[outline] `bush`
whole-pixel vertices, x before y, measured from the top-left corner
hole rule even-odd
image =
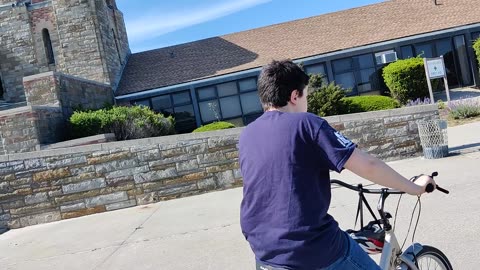
[[[310,79],[309,86],[314,91],[307,96],[308,104],[308,111],[315,114],[323,117],[326,116],[337,115],[342,114],[346,112],[346,105],[343,99],[345,96],[345,90],[341,87],[337,85],[333,82],[327,85],[324,85],[323,76],[319,75],[311,75]]]
[[[480,114],[480,101],[477,99],[462,99],[460,100],[452,101],[448,103],[449,110],[449,114],[452,118],[457,119],[464,119],[479,116]]]
[[[419,98],[418,98],[415,100],[409,100],[405,105],[405,106],[410,107],[410,106],[425,105],[431,104],[431,99],[427,97],[423,98],[425,99]]]
[[[347,105],[349,113],[356,113],[372,111],[394,109],[400,107],[400,104],[394,99],[389,97],[377,95],[367,95],[364,96],[347,97],[343,99]]]
[[[115,106],[109,109],[103,109],[95,111],[80,112],[76,112],[71,116],[70,120],[73,136],[77,138],[95,135],[105,133],[114,133],[117,140],[125,140],[159,136],[174,134],[174,120],[171,116],[166,118],[161,114],[157,114],[149,108],[144,106],[126,107],[121,106],[117,107]]]
[[[480,66],[480,38],[478,38],[475,42],[474,40],[473,48],[475,51],[477,56],[477,60]]]
[[[218,130],[233,128],[235,128],[235,125],[227,122],[214,122],[200,127],[194,130],[193,132],[204,132]]]
[[[383,77],[387,86],[390,90],[392,97],[398,100],[401,104],[405,104],[409,100],[414,100],[418,98],[422,98],[429,96],[428,87],[424,66],[423,59],[418,57],[395,61],[384,68],[383,73]],[[437,85],[433,85],[434,90]]]

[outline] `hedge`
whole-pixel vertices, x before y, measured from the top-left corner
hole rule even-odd
[[[204,132],[218,130],[233,128],[235,128],[235,125],[228,122],[224,122],[220,121],[221,122],[214,122],[200,127],[194,130],[193,132],[197,133],[198,132]]]
[[[370,111],[385,110],[399,108],[400,106],[399,102],[393,98],[384,96],[376,95],[368,95],[364,96],[347,97],[343,99],[346,103],[348,108],[348,112],[351,113],[369,112]]]

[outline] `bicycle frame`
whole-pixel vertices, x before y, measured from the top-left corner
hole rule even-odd
[[[395,235],[393,230],[386,232],[384,245],[379,265],[382,270],[408,270],[418,270],[418,269],[414,262],[414,258],[413,254],[419,252],[422,248],[421,244],[416,243],[412,245],[408,248],[406,252],[402,252]],[[397,268],[398,265],[401,268]]]

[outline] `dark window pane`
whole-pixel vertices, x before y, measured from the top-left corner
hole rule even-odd
[[[350,58],[346,58],[348,59],[343,59],[334,61],[332,62],[335,74],[336,73],[340,73],[346,71],[352,70],[353,68],[352,59]]]
[[[230,118],[243,115],[241,109],[238,95],[235,95],[237,96],[233,96],[220,99],[220,105],[222,113],[223,118]]]
[[[404,59],[410,58],[414,57],[414,55],[413,51],[412,46],[408,45],[409,46],[405,46],[401,47],[402,57]]]
[[[259,97],[257,92],[252,92],[244,94],[240,95],[241,98],[242,107],[244,115],[245,114],[249,114],[254,112],[258,112],[262,111],[262,108]]]
[[[360,73],[360,82],[358,83],[363,83],[368,82],[374,79],[375,74],[376,70],[373,68],[369,69],[361,70]]]
[[[187,103],[191,103],[190,94],[188,91],[184,91],[186,92],[177,93],[173,94],[173,99],[174,105],[184,104]]]
[[[365,92],[372,91],[372,84],[369,82],[365,83],[361,83],[357,85],[357,90],[360,92]]]
[[[303,69],[305,69],[305,73],[310,74],[323,74],[325,75],[326,73],[324,64],[317,64],[313,65],[307,66]]]
[[[197,89],[197,93],[200,100],[210,99],[211,98],[215,98],[216,96],[215,88],[212,86],[213,87],[208,87]]]
[[[441,40],[436,42],[436,48],[438,56],[444,55],[453,51],[452,45],[450,39],[445,39],[447,40]]]
[[[133,102],[133,104],[139,106],[143,106],[150,107],[150,102],[147,98],[146,100],[138,100]]]
[[[353,71],[348,73],[340,74],[339,75],[335,75],[335,80],[336,84],[340,85],[344,88],[349,89],[347,88],[352,88],[352,90],[355,86],[355,79]]]
[[[210,100],[212,101],[200,102],[199,104],[202,121],[202,122],[206,123],[207,122],[211,122],[216,120],[220,120],[221,118],[219,107],[218,100]]]
[[[153,110],[158,111],[159,111],[162,109],[164,109],[172,107],[170,95],[163,95],[161,96],[160,96],[152,98],[152,102]]]
[[[354,57],[354,59],[357,63],[357,66],[361,69],[367,68],[374,67],[374,63],[372,54],[365,54],[367,55],[363,55]]]
[[[227,82],[229,83],[225,83],[217,85],[217,90],[219,98],[220,97],[226,96],[233,95],[238,93],[237,89],[237,85],[236,82]]]
[[[164,109],[154,110],[159,113],[160,113],[166,117],[170,116],[174,114],[174,112],[173,108],[166,108],[168,109]]]
[[[476,32],[472,34],[472,37],[474,41],[480,38],[480,32]]]
[[[196,128],[196,122],[194,114],[193,106],[191,105],[184,105],[186,106],[175,107],[175,127],[177,131],[177,132],[181,133],[182,132],[189,132]]]
[[[432,44],[422,44],[420,45],[416,45],[415,47],[417,56],[421,55],[421,57],[426,58],[431,58],[433,57],[433,53]]]
[[[255,90],[257,89],[256,78],[250,78],[248,79],[244,79],[239,81],[239,87],[241,92],[253,90]]]
[[[463,85],[470,85],[472,84],[471,80],[471,75],[470,70],[467,50],[465,42],[465,39],[463,35],[459,35],[454,37],[454,44],[458,58],[459,68],[461,74],[460,78]]]

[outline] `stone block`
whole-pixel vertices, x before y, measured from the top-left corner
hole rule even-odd
[[[111,193],[113,194],[102,195],[90,198],[85,199],[86,205],[89,208],[100,205],[104,205],[128,200],[128,196],[126,192],[124,191],[120,191],[122,192]]]
[[[48,201],[48,197],[47,192],[42,192],[38,193],[33,193],[35,194],[25,196],[25,204],[28,205],[36,204]]]
[[[79,210],[75,211],[67,212],[61,214],[61,218],[64,219],[68,219],[75,218],[88,215],[105,212],[106,210],[105,206],[103,205],[99,205],[101,206],[97,206]]]
[[[77,211],[78,210],[85,209],[86,207],[85,203],[82,201],[76,203],[62,206],[60,206],[60,210],[62,213],[67,212]]]
[[[151,149],[151,150],[140,152],[139,152],[136,154],[139,161],[142,162],[146,162],[160,159],[160,150],[158,149]]]
[[[82,192],[101,188],[106,187],[106,183],[104,178],[98,178],[96,179],[86,181],[62,186],[63,195],[64,194],[69,194]]]
[[[241,175],[241,170],[239,169],[235,169],[233,170],[234,178],[237,179],[243,178],[242,173]]]
[[[154,203],[159,201],[158,196],[156,192],[149,192],[151,193],[140,194],[142,195],[137,195],[136,198],[137,205],[142,205]]]
[[[23,198],[21,197],[20,197],[7,201],[2,202],[1,205],[4,210],[11,209],[21,208],[21,207],[25,206],[25,203]]]
[[[234,186],[235,182],[235,178],[233,174],[233,171],[229,170],[230,171],[219,172],[214,174],[215,176],[216,182],[218,187],[221,188],[229,188]]]
[[[95,169],[97,173],[101,174],[124,169],[132,168],[138,166],[138,162],[136,160],[132,159],[128,159],[126,160],[122,160],[109,162],[96,165],[95,164]]]
[[[220,152],[215,152],[213,153],[208,153],[200,155],[197,155],[197,159],[199,164],[204,164],[213,163],[226,160],[224,153]]]
[[[149,171],[149,167],[150,166],[147,165],[143,166],[127,169],[120,170],[108,173],[104,176],[108,179],[118,178],[121,177],[134,175],[135,176]]]
[[[196,183],[189,183],[191,184],[186,183],[186,184],[177,185],[168,187],[165,187],[165,189],[157,191],[157,194],[159,197],[172,195],[176,194],[180,194],[192,191],[199,189],[198,188]]]
[[[78,175],[61,179],[57,180],[51,181],[51,185],[56,186],[65,185],[77,182],[79,182],[96,178],[98,178],[97,174],[94,172],[88,172],[90,173],[85,173]]]
[[[24,217],[19,218],[20,226],[23,227],[29,226],[46,223],[57,221],[61,220],[61,216],[59,211],[51,211],[53,212],[39,213],[41,214],[31,215]]]
[[[48,181],[54,180],[67,177],[71,175],[69,170],[66,168],[59,168],[61,169],[56,169],[39,172],[33,174],[33,181],[37,182]]]
[[[109,153],[102,156],[95,157],[95,156],[86,159],[89,165],[95,164],[98,164],[116,160],[127,159],[132,157],[134,155],[133,154],[127,151],[125,152],[113,153],[111,154]]]
[[[391,123],[404,122],[409,121],[414,119],[415,118],[411,115],[400,115],[402,116],[397,116],[387,117],[383,119],[383,123],[386,125],[393,124]]]
[[[209,138],[208,141],[208,147],[211,148],[223,148],[221,147],[236,145],[238,142],[238,136],[229,136],[227,137],[217,137]]]
[[[195,170],[199,168],[198,161],[195,159],[191,159],[193,160],[183,161],[176,163],[176,167],[178,172],[189,171]]]
[[[69,195],[58,196],[54,198],[55,203],[58,204],[64,204],[64,203],[92,197],[100,195],[100,191],[99,189],[95,189],[95,190],[86,191],[86,192],[77,193]]]
[[[94,165],[91,165],[87,166],[83,166],[74,168],[70,168],[71,175],[75,176],[91,172],[95,172],[95,167]]]
[[[49,162],[47,160],[46,165],[48,169],[52,169],[70,166],[75,165],[83,164],[87,162],[87,160],[86,156],[82,156],[78,157],[68,158],[64,159],[56,160]]]
[[[188,155],[183,155],[181,156],[174,157],[168,158],[163,158],[160,160],[149,162],[149,167],[153,170],[164,169],[164,168],[176,166],[177,161],[178,162],[185,161],[192,159],[192,156]]]
[[[136,200],[132,199],[127,201],[115,203],[107,205],[106,206],[106,210],[109,211],[121,209],[135,206],[137,205],[136,202]]]
[[[155,171],[144,173],[135,174],[134,177],[134,182],[138,184],[147,182],[151,182],[169,178],[174,177],[178,175],[175,168],[167,168],[167,169]]]
[[[15,215],[24,215],[41,212],[44,212],[44,210],[53,208],[55,206],[50,202],[44,202],[42,203],[37,204],[33,205],[30,205],[14,209],[10,209],[10,214]]]
[[[188,154],[193,155],[202,154],[207,152],[208,148],[208,147],[207,143],[201,143],[203,144],[199,144],[187,146],[186,145],[185,150]]]
[[[238,159],[239,155],[238,151],[233,151],[231,152],[227,152],[226,151],[225,156],[227,160],[231,160]]]
[[[5,181],[14,181],[16,177],[15,178],[15,174],[7,174],[9,175],[0,176],[0,182]]]
[[[182,147],[178,148],[175,148],[161,151],[161,154],[162,158],[168,158],[178,156],[185,154],[187,154],[186,149]]]
[[[216,187],[216,183],[214,179],[215,178],[206,178],[208,179],[199,180],[197,183],[198,189],[203,190],[214,190]]]
[[[209,173],[214,173],[229,170],[235,169],[239,168],[239,163],[237,162],[231,162],[233,163],[229,163],[225,164],[206,167],[206,172]]]

